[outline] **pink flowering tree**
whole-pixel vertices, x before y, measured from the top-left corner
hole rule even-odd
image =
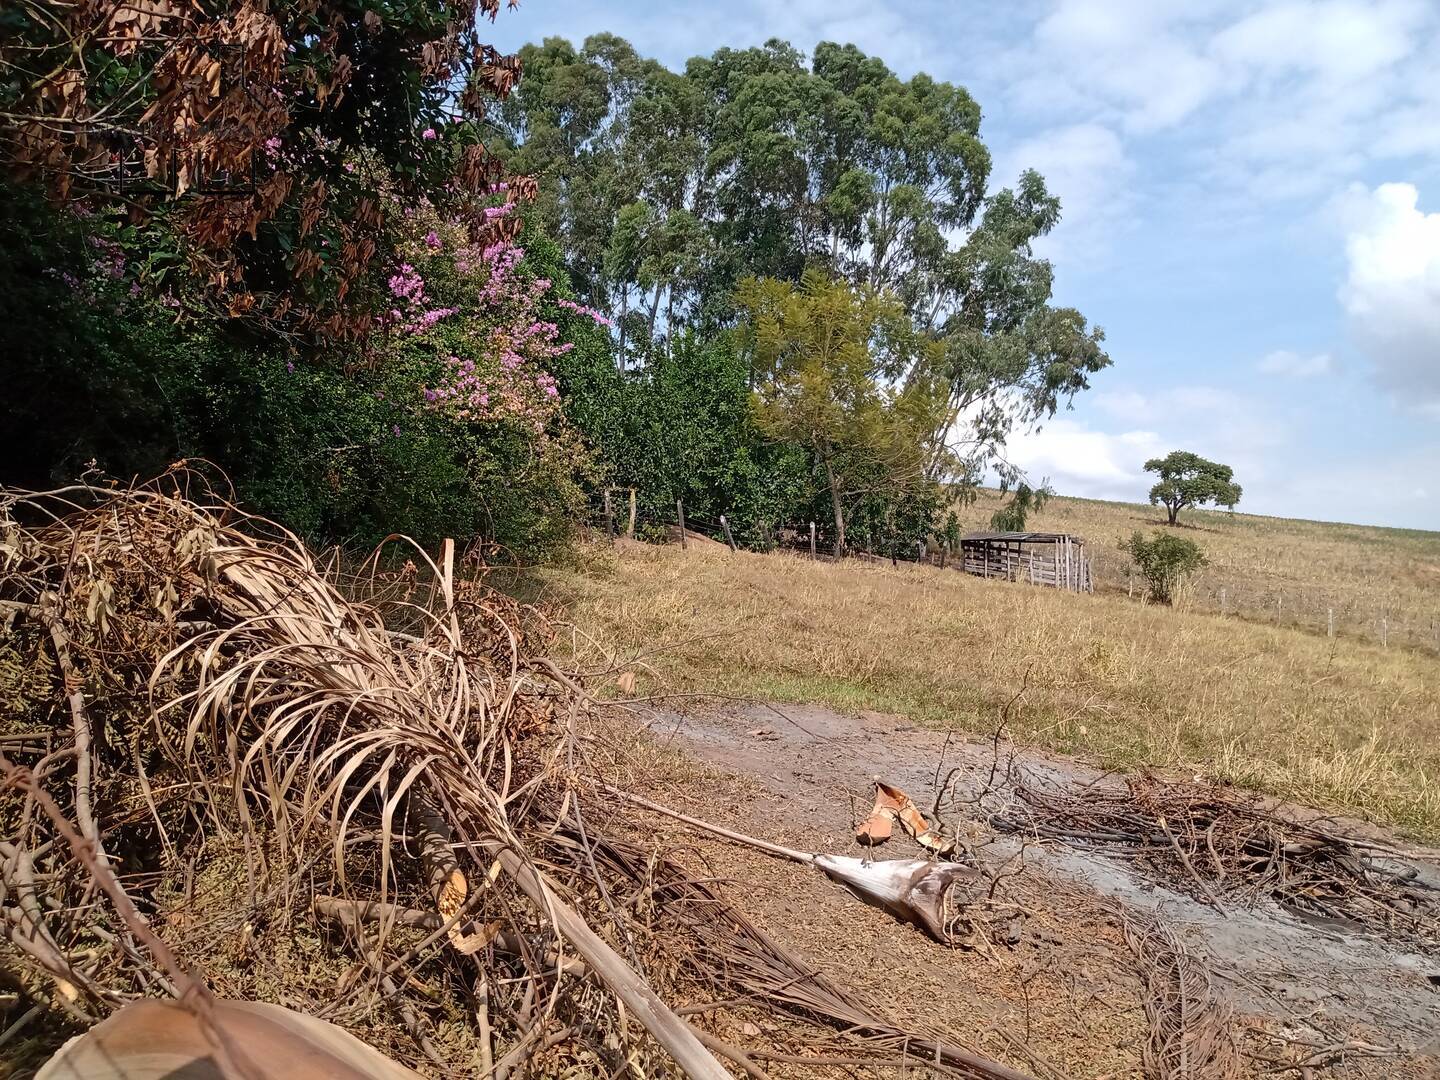
[[[605,315],[563,296],[553,281],[530,271],[521,244],[508,241],[487,245],[470,243],[468,230],[424,203],[405,212],[396,247],[398,260],[387,278],[389,308],[379,316],[372,344],[413,376],[412,407],[422,418],[443,419],[467,427],[478,447],[505,444],[507,455],[522,446],[528,465],[521,471],[525,480],[540,476],[567,498],[579,501],[581,480],[591,467],[590,459],[565,416],[556,369],[575,345],[562,327],[609,327]],[[507,202],[484,211],[497,221],[512,214],[514,203]]]

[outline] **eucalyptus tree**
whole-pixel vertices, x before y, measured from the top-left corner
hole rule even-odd
[[[810,56],[780,40],[691,59],[680,74],[638,57],[625,41],[603,34],[577,49],[555,39],[522,54],[528,77],[503,110],[520,167],[539,172],[553,191],[547,223],[556,229],[582,293],[617,320],[621,364],[684,324],[708,337],[737,320],[736,285],[748,276],[798,284],[808,270],[894,296],[925,348],[912,351],[907,366],[886,374],[899,392],[924,386],[929,399],[943,402],[925,442],[925,472],[931,479],[974,479],[991,467],[1018,481],[1002,450],[1014,427],[1046,421],[1110,362],[1102,333],[1074,309],[1052,305],[1054,270],[1034,247],[1060,221],[1060,200],[1032,170],[997,189],[992,182],[991,157],[980,136],[981,108],[965,88],[921,73],[905,78],[854,46],[822,41]]]

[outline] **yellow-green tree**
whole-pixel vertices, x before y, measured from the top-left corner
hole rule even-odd
[[[931,369],[926,356],[936,347],[917,334],[901,303],[889,292],[833,280],[812,270],[798,283],[751,277],[740,282],[736,299],[743,318],[738,338],[749,365],[758,428],[771,438],[807,446],[828,491],[833,513],[835,555],[844,554],[847,517],[859,500],[878,493],[897,497],[928,483],[925,472],[930,440],[944,405],[944,381],[912,374]]]

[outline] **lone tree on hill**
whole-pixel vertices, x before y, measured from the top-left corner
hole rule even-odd
[[[1181,509],[1209,504],[1220,505],[1232,509],[1241,498],[1242,487],[1233,482],[1233,467],[1213,462],[1187,451],[1174,451],[1163,458],[1150,459],[1144,466],[1145,470],[1158,473],[1161,479],[1149,490],[1150,505],[1165,505],[1169,524],[1175,525]]]

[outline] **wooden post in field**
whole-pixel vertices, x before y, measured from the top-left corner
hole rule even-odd
[[[1380,620],[1380,632],[1382,648],[1388,648],[1388,617],[1382,613]]]
[[[676,503],[680,537],[682,549],[687,549],[686,528],[682,500],[677,499]]]
[[[610,489],[606,488],[604,492],[604,513],[607,537],[608,541],[613,545],[615,540],[615,533],[613,512]]]
[[[917,541],[917,562],[920,563],[926,562],[926,551],[924,541]]]
[[[1283,597],[1277,595],[1276,602],[1276,623],[1279,624],[1281,620],[1281,614],[1283,602]]]
[[[946,566],[946,559],[948,552],[948,539],[941,542],[940,559],[940,568],[943,570]]]
[[[736,549],[736,547],[726,515],[721,514],[719,519],[727,542],[733,553]]]
[[[1127,596],[1133,599],[1133,594],[1134,576],[1132,567],[1127,567]],[[1223,599],[1222,600],[1222,613],[1223,611]],[[1223,597],[1223,589],[1222,596]]]
[[[626,532],[626,536],[634,540],[636,522],[637,508],[637,496],[635,487],[629,488],[628,522]]]
[[[1334,618],[1333,607],[1327,607],[1327,638],[1334,639]]]
[[[812,520],[809,524],[809,542],[810,558],[816,559],[816,523]]]

